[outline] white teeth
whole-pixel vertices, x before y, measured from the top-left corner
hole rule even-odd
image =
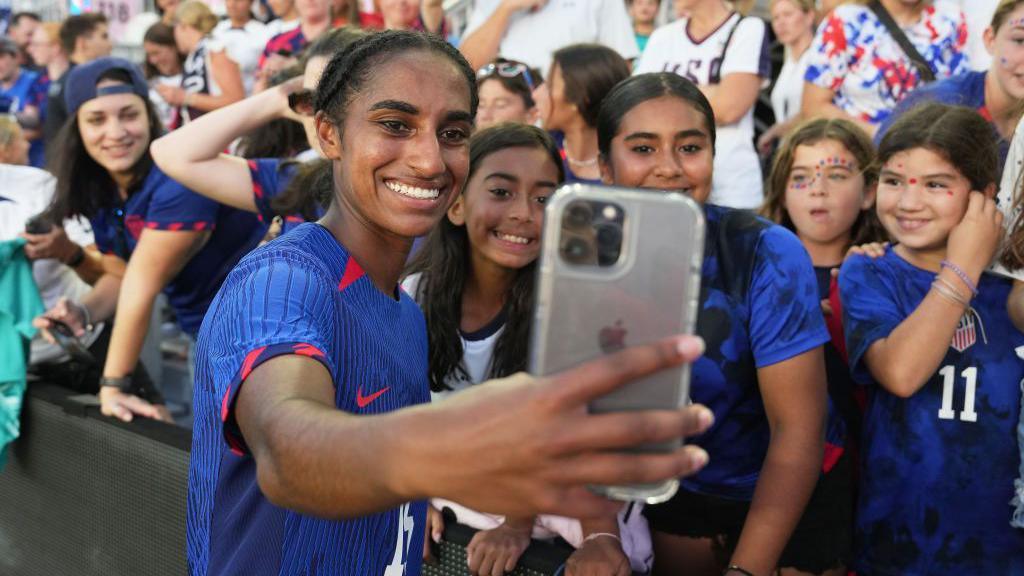
[[[523,245],[528,244],[531,240],[527,238],[518,236],[500,233],[496,232],[496,236],[501,240],[517,244],[521,244]]]
[[[385,184],[389,189],[400,194],[417,199],[436,199],[440,193],[440,189],[428,189],[411,186],[394,181],[386,181]]]

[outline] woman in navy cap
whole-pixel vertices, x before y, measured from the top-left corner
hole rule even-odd
[[[152,161],[148,146],[163,130],[148,96],[148,87],[139,69],[131,62],[117,58],[103,58],[73,69],[66,84],[65,99],[70,116],[57,140],[54,170],[58,183],[50,215],[57,220],[78,215],[89,217],[106,272],[80,302],[63,301],[36,321],[40,328],[50,328],[53,320],[63,321],[77,331],[91,323],[117,315],[101,383],[100,396],[103,413],[128,421],[135,415],[170,420],[162,400],[132,389],[130,377],[138,360],[157,294],[164,291],[184,332],[195,337],[207,308],[227,273],[260,239],[264,230],[253,215],[223,206],[198,195],[166,176]]]

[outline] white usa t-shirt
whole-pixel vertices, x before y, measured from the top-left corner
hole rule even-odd
[[[569,45],[581,43],[600,43],[615,50],[626,60],[637,57],[639,52],[631,21],[623,0],[549,0],[541,9],[534,11],[524,10],[512,15],[499,47],[499,56],[523,62],[542,71],[546,78],[554,51]],[[477,0],[462,38],[467,38],[490,18],[503,0]]]
[[[660,28],[653,33],[635,67],[634,73],[675,72],[699,85],[708,85],[730,74],[743,73],[755,74],[765,79],[770,77],[768,43],[764,21],[754,17],[746,18],[734,13],[721,26],[702,41],[696,41],[689,35],[688,18],[682,18]],[[754,131],[753,106],[738,123],[717,126],[713,189],[709,202],[735,208],[754,208],[761,205],[763,198],[762,175],[758,156],[753,143]],[[732,29],[736,28],[725,54],[725,46]]]

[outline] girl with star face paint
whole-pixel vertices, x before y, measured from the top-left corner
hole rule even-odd
[[[1014,486],[1019,461],[1016,439],[1024,374],[1024,335],[1013,326],[1006,311],[1011,281],[984,272],[997,252],[1002,235],[1002,217],[994,201],[998,157],[988,122],[971,109],[927,103],[898,120],[882,140],[877,154],[880,170],[876,204],[879,219],[895,243],[880,258],[852,255],[840,270],[839,283],[850,364],[854,381],[868,387],[856,528],[858,547],[854,569],[863,574],[1010,574],[1024,571],[1024,532],[1010,527]],[[892,537],[898,534],[902,545],[892,546]]]

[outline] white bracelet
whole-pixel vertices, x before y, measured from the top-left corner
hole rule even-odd
[[[82,311],[83,315],[85,318],[84,329],[88,332],[93,332],[94,326],[91,321],[91,316],[90,312],[85,304],[77,303],[78,308]]]
[[[589,535],[582,541],[581,545],[587,542],[595,539],[601,537],[610,537],[616,540],[621,545],[622,541],[619,535],[609,533],[605,533],[594,533]]]

